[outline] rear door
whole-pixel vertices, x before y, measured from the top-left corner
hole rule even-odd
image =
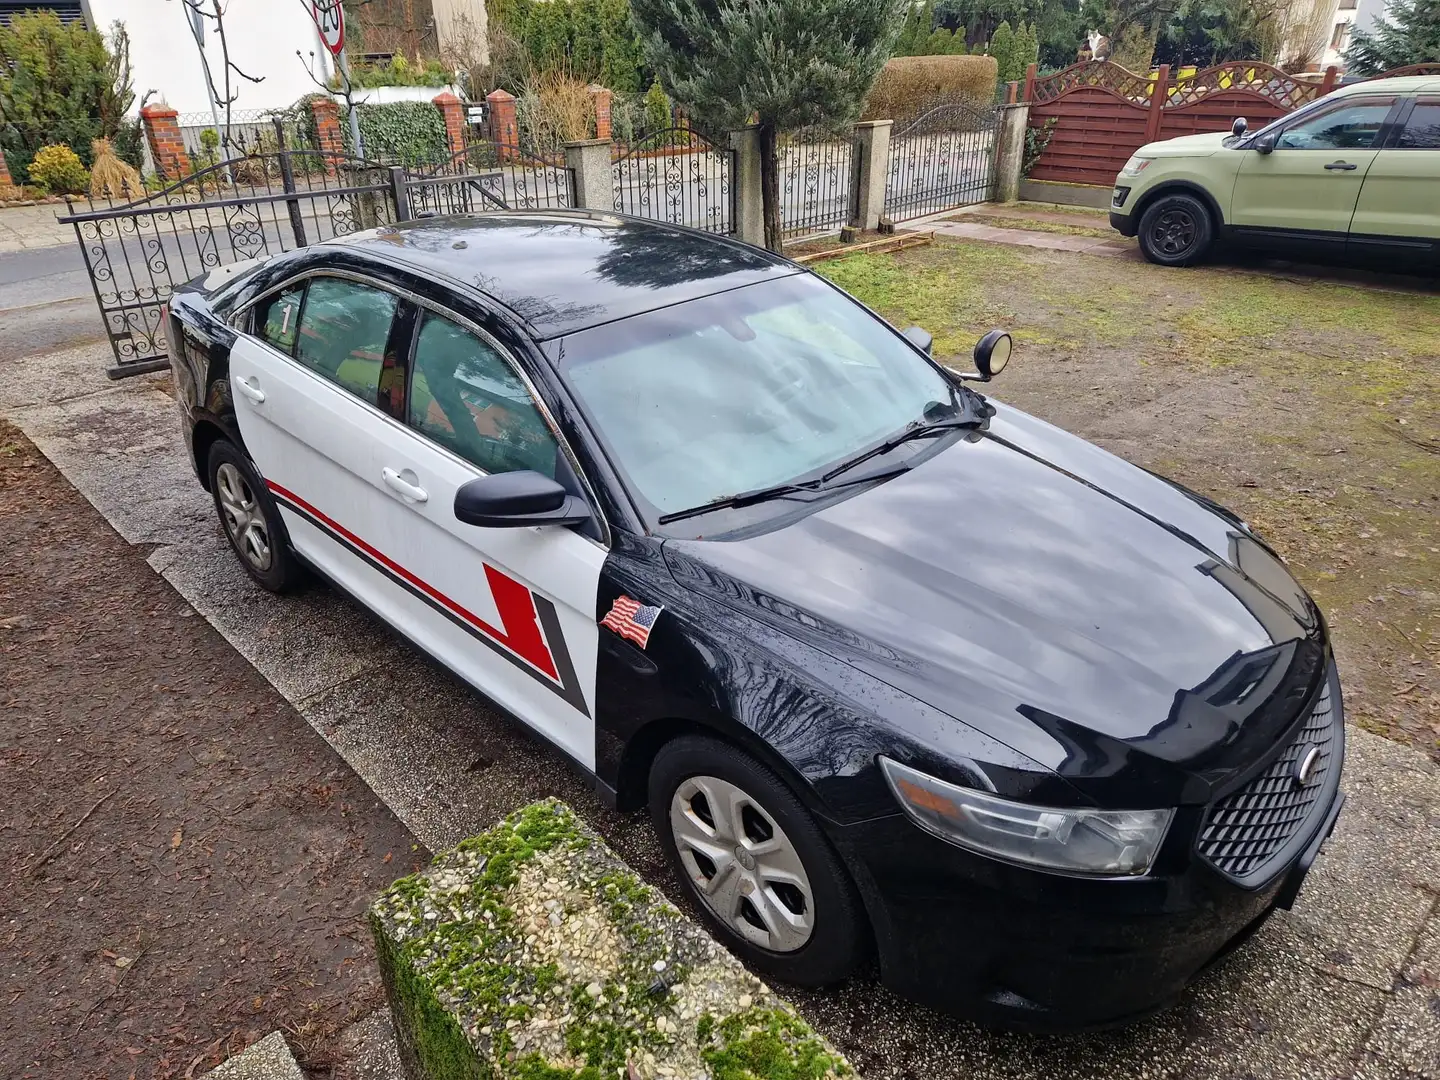
[[[1396,104],[1395,95],[1369,95],[1341,98],[1329,106],[1310,112],[1282,131],[1270,154],[1247,149],[1235,182],[1230,218],[1237,239],[1289,246],[1301,244],[1342,253],[1364,179],[1379,150],[1375,147]]]
[[[1440,261],[1440,93],[1431,93],[1407,103],[1398,120],[1395,133],[1384,149],[1380,150],[1367,173],[1352,222],[1350,244],[1357,255],[1417,257]]]

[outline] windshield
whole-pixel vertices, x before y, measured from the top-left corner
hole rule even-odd
[[[928,406],[953,401],[953,386],[899,335],[841,293],[809,275],[798,275],[687,302],[571,335],[562,341],[561,371],[611,455],[654,516],[797,479],[853,455],[925,416]]]

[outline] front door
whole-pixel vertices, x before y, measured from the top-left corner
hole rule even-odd
[[[1370,168],[1361,191],[1351,227],[1351,247],[1361,254],[1411,256],[1440,260],[1440,95],[1421,95],[1402,117],[1398,133],[1387,148],[1380,150]]]
[[[1247,149],[1233,188],[1230,220],[1238,239],[1282,244],[1303,243],[1332,248],[1338,255],[1343,249],[1364,178],[1376,155],[1374,145],[1395,102],[1393,96],[1348,97],[1308,114],[1280,133],[1271,153]]]

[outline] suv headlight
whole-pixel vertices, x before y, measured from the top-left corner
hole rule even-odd
[[[1125,176],[1132,177],[1138,176],[1145,168],[1149,166],[1154,159],[1149,159],[1136,156],[1131,156],[1122,169],[1121,174]]]
[[[878,758],[889,785],[903,808],[920,826],[957,845],[1012,862],[1078,874],[1140,876],[1149,871],[1174,813],[1170,810],[1107,811],[1084,808],[1067,809],[1038,807],[953,785],[882,756]]]

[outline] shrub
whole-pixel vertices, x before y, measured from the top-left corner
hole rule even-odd
[[[992,35],[988,45],[988,53],[997,62],[997,78],[999,83],[1003,85],[1018,78],[1014,73],[1017,60],[1017,41],[1015,33],[1008,20],[1003,20],[998,25]]]
[[[549,71],[536,78],[517,101],[517,121],[520,125],[522,144],[542,155],[555,155],[561,153],[565,143],[589,138],[592,130],[593,106],[587,84],[557,71]]]
[[[80,194],[88,188],[89,175],[79,157],[70,147],[62,144],[41,147],[27,167],[31,183],[49,194]]]
[[[143,183],[140,175],[134,167],[118,158],[108,140],[98,139],[92,146],[92,166],[89,191],[92,198],[135,199],[143,193]]]
[[[395,102],[357,105],[358,120],[366,158],[410,165],[442,162],[450,156],[445,124],[440,109],[428,102]],[[342,108],[340,124],[346,152],[352,153],[350,126]]]
[[[926,41],[923,53],[927,55],[945,55],[950,54],[953,43],[953,33],[948,29],[941,27],[933,30]]]
[[[656,78],[644,96],[645,132],[656,132],[672,126],[672,105],[669,97]]]
[[[994,100],[997,82],[997,65],[994,57],[974,55],[940,56],[895,57],[886,63],[865,105],[862,119],[891,119],[901,122],[914,118],[939,101],[965,101],[986,106]]]
[[[1025,133],[1025,145],[1022,158],[1021,177],[1027,177],[1047,148],[1053,136],[1054,130],[1058,122],[1058,117],[1051,116],[1045,119],[1040,126],[1027,126]]]

